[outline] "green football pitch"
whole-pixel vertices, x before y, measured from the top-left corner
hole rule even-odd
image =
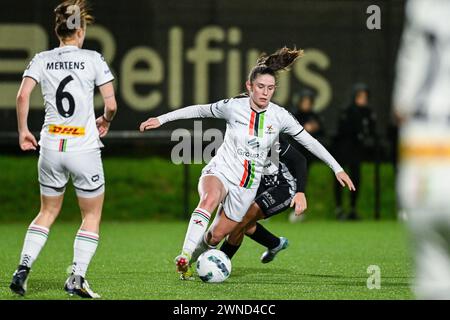
[[[106,222],[102,225],[100,243],[87,275],[91,287],[105,299],[148,299],[155,300],[172,299],[207,300],[248,299],[253,300],[274,299],[413,299],[410,287],[412,268],[407,233],[404,225],[395,221],[334,222],[330,221],[308,221],[298,224],[276,221],[265,222],[265,226],[277,234],[288,237],[291,245],[278,255],[274,261],[264,265],[258,260],[264,249],[248,238],[234,258],[232,274],[228,280],[220,284],[202,283],[198,278],[193,281],[180,281],[174,270],[173,258],[178,254],[184,238],[187,222],[168,222],[146,221],[137,223],[125,222]],[[57,222],[52,229],[47,243],[33,267],[28,283],[28,292],[25,298],[18,297],[12,294],[8,287],[13,272],[17,264],[27,223],[1,224],[0,229],[0,299],[65,299],[69,298],[62,289],[67,276],[66,271],[71,262],[73,239],[79,225],[66,222]],[[368,289],[374,275],[370,266],[379,267],[380,288]]]

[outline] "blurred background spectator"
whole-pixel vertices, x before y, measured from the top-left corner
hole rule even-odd
[[[346,214],[343,208],[342,186],[337,183],[335,185],[335,197],[336,205],[335,214],[337,219],[344,220],[355,220],[360,219],[357,210],[357,203],[359,192],[361,188],[361,165],[364,155],[368,152],[372,153],[375,146],[376,138],[375,124],[376,120],[375,114],[369,105],[370,92],[368,86],[364,83],[356,83],[352,89],[351,101],[347,108],[343,111],[339,118],[337,134],[335,136],[333,145],[338,160],[345,168],[355,183],[356,191],[350,194],[350,212]]]
[[[295,96],[294,102],[295,108],[292,113],[302,126],[314,137],[318,140],[321,140],[325,134],[323,122],[319,114],[314,111],[314,106],[316,95],[311,89],[305,88],[300,91],[299,96]],[[295,143],[296,148],[300,150],[307,160],[308,174],[311,163],[315,160],[315,156],[313,155],[302,146],[297,143]],[[292,211],[289,215],[289,221],[293,223],[301,221],[305,218],[305,215],[295,215],[295,211]]]
[[[319,140],[324,134],[323,123],[318,113],[314,111],[315,93],[311,90],[306,88],[301,90],[294,113],[293,113],[295,117],[304,128],[314,137]]]

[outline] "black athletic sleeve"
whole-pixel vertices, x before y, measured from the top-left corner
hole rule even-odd
[[[307,160],[302,154],[286,141],[280,140],[280,161],[284,163],[287,167],[291,173],[296,179],[297,187],[297,192],[301,192],[304,193],[307,180]]]

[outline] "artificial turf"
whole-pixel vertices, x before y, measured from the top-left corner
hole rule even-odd
[[[258,260],[264,249],[247,237],[233,260],[233,269],[230,278],[222,284],[207,284],[198,279],[191,281],[180,281],[174,270],[173,258],[180,252],[187,225],[187,221],[158,221],[122,222],[105,221],[102,225],[99,247],[86,276],[93,290],[101,294],[103,299],[140,299],[162,300],[171,299],[206,300],[253,299],[413,299],[410,287],[412,268],[407,233],[403,224],[396,221],[361,221],[355,222],[307,221],[291,225],[285,221],[266,221],[265,226],[277,234],[289,238],[290,246],[278,255],[274,261],[264,265]],[[78,227],[75,223],[57,221],[50,233],[48,241],[39,258],[33,266],[28,283],[28,292],[24,298],[13,295],[8,288],[13,271],[17,265],[27,223],[3,223],[0,227],[0,299],[70,299],[62,289],[67,276],[66,271],[71,262],[73,241]],[[367,268],[373,264],[381,269],[381,289],[368,289],[367,282],[370,275]]]

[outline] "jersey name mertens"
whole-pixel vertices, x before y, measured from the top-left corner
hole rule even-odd
[[[102,147],[95,121],[94,103],[93,99],[95,86],[100,86],[113,80],[114,78],[107,64],[98,52],[79,48],[75,46],[64,46],[36,54],[24,72],[23,77],[29,77],[40,83],[45,106],[45,117],[40,136],[39,145],[44,148],[66,152],[86,150]]]

